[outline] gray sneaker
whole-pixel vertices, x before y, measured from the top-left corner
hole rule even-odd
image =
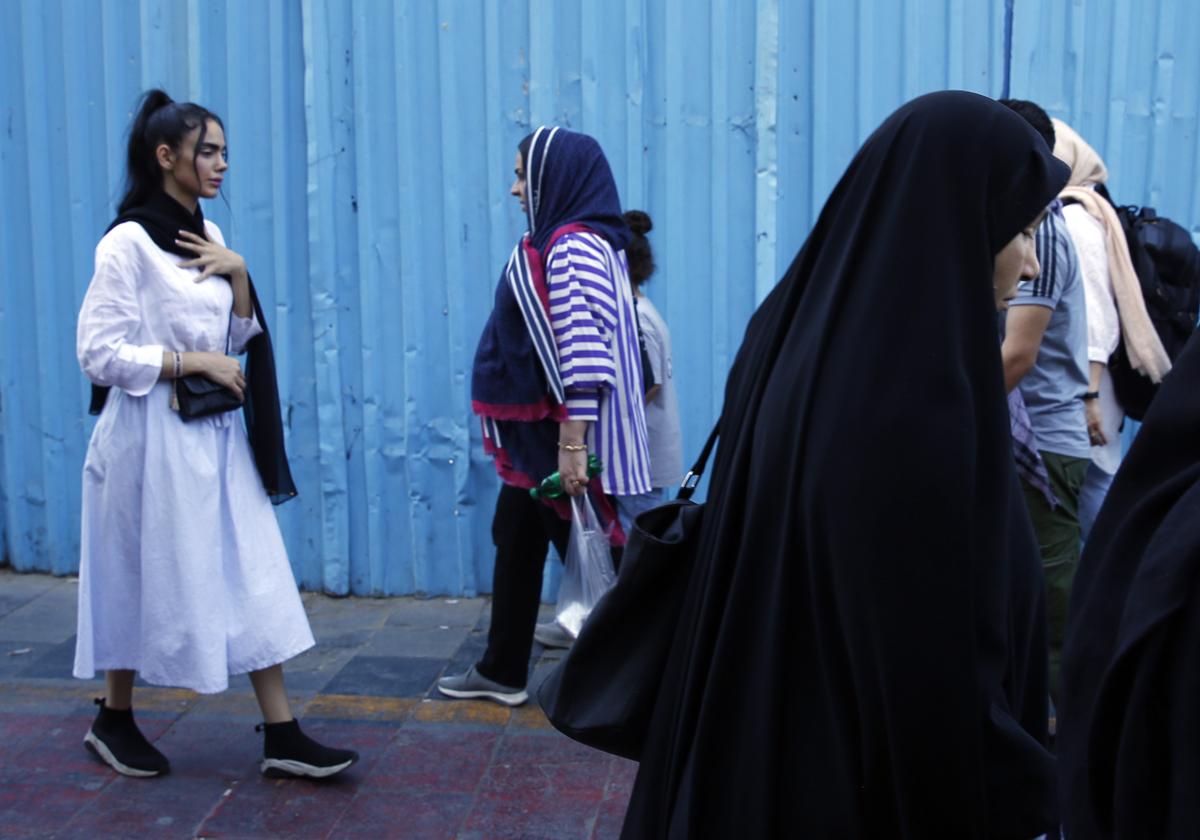
[[[439,678],[437,685],[438,691],[446,696],[458,699],[489,699],[508,706],[518,706],[524,704],[528,698],[527,692],[522,688],[515,688],[502,685],[483,676],[472,666],[464,674]]]
[[[572,646],[575,640],[573,636],[555,620],[537,624],[534,633],[534,639],[547,648],[568,648]]]

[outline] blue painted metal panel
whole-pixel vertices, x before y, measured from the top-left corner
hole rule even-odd
[[[1110,191],[1119,202],[1149,205],[1182,223],[1200,238],[1200,208],[1197,204],[1200,170],[1197,164],[1197,115],[1200,108],[1200,55],[1195,48],[1200,30],[1200,5],[1188,0],[1090,0],[1086,3],[1015,3],[1012,95],[1040,102],[1050,113],[1072,125],[1103,157],[1110,171]]]
[[[302,495],[278,511],[297,577],[304,586],[337,593],[480,592],[490,589],[490,522],[496,482],[469,409],[469,364],[502,264],[524,222],[508,190],[515,146],[534,124],[557,121],[594,134],[606,148],[625,204],[652,213],[659,273],[647,288],[673,328],[687,452],[695,452],[719,409],[726,372],[752,309],[787,267],[856,147],[889,111],[918,93],[952,86],[1000,94],[1007,59],[1012,62],[1012,94],[1037,99],[1074,124],[1108,156],[1119,198],[1149,202],[1198,230],[1196,132],[1200,8],[1183,0],[994,1],[754,0],[269,0],[255,4],[229,0],[5,0],[8,26],[0,28],[0,311],[0,539],[15,567],[68,572],[77,564],[80,470],[92,420],[84,415],[87,391],[72,354],[74,320],[91,271],[91,253],[119,195],[126,130],[138,92],[155,84],[224,115],[233,164],[225,196],[205,209],[247,259],[272,322],[293,469]],[[1004,47],[1007,6],[1014,10],[1011,54]]]

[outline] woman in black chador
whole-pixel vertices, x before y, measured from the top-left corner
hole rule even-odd
[[[1123,839],[1190,840],[1200,831],[1200,402],[1200,339],[1194,335],[1163,383],[1101,509],[1082,556],[1072,594],[1063,657],[1063,693],[1059,732],[1064,825],[1071,840]]]
[[[1037,274],[1031,236],[1042,211],[1067,181],[1068,172],[1022,118],[982,95],[946,91],[919,98],[899,109],[868,139],[835,189],[793,265],[753,317],[728,379],[719,448],[694,571],[625,823],[623,837],[1031,838],[1054,826],[1057,817],[1054,762],[1047,750],[1047,669],[1040,561],[1014,467],[996,324],[996,301],[1012,296],[1019,276]]]

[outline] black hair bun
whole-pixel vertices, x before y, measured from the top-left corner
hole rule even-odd
[[[157,88],[147,90],[143,97],[142,107],[148,112],[152,112],[162,107],[172,104],[174,101],[164,90]]]
[[[652,230],[653,224],[649,215],[643,211],[639,210],[628,210],[623,215],[624,219],[634,233],[643,236]]]

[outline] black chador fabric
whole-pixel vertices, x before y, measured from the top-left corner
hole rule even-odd
[[[1040,212],[1067,180],[1067,171],[1023,119],[983,96],[952,91],[921,97],[898,110],[867,140],[834,190],[800,254],[751,320],[727,382],[722,429],[695,566],[622,837],[1030,838],[1055,825],[1055,765],[1047,749],[1047,659],[1040,560],[1013,463],[992,285],[994,255]]]
[[[1193,335],[1156,397],[1106,499],[1085,547],[1074,585],[1063,655],[1063,692],[1059,736],[1064,825],[1071,840],[1118,839],[1190,840],[1200,834],[1200,339]]]
[[[253,284],[249,285],[253,309],[263,332],[248,342],[245,376],[247,384],[243,406],[248,436],[263,485],[272,502],[279,504],[297,496],[285,449],[274,357],[266,320]],[[120,215],[109,225],[108,232],[121,223],[132,221],[141,225],[158,248],[189,259],[197,254],[176,244],[179,230],[187,230],[208,239],[200,206],[192,213],[160,189],[150,197],[145,204],[130,208]],[[89,411],[93,414],[100,414],[110,388],[93,385]]]

